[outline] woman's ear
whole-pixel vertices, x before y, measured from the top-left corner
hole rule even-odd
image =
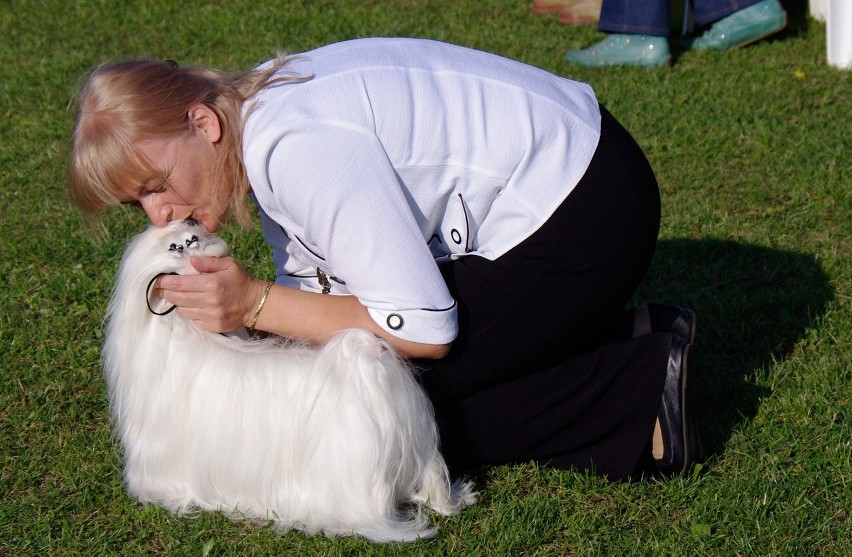
[[[202,103],[196,103],[189,108],[188,113],[189,120],[193,127],[204,135],[210,143],[216,144],[221,138],[222,133],[221,124],[217,114],[207,105]]]

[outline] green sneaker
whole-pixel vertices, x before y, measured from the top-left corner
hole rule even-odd
[[[753,5],[738,11],[716,22],[700,37],[690,40],[684,41],[684,46],[692,50],[707,50],[712,49],[723,51],[742,47],[762,39],[784,29],[787,24],[787,14],[778,0],[764,0]]]
[[[588,48],[569,51],[565,54],[565,58],[568,62],[588,67],[617,66],[627,66],[660,67],[670,65],[671,57],[668,41],[666,37],[627,34],[611,34],[604,40]]]

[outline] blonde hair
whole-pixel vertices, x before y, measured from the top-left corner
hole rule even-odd
[[[256,69],[230,76],[214,70],[198,67],[179,67],[170,61],[132,60],[96,69],[81,88],[78,98],[76,121],[72,138],[68,183],[71,200],[86,213],[95,213],[122,202],[118,194],[130,185],[142,183],[154,175],[154,170],[136,147],[140,140],[174,138],[191,130],[187,111],[193,104],[202,103],[214,111],[219,118],[222,134],[216,150],[213,172],[213,202],[223,204],[241,225],[251,225],[246,196],[250,188],[242,157],[243,104],[263,89],[277,83],[308,81],[312,76],[298,76],[287,68],[293,58],[281,52],[273,61]],[[218,199],[223,191],[230,194],[228,199]]]

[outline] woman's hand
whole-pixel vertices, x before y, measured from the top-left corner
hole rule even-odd
[[[263,292],[265,283],[252,277],[231,257],[192,256],[191,261],[194,268],[202,274],[198,275],[163,275],[157,282],[161,297],[178,307],[178,312],[181,316],[190,320],[200,329],[212,332],[229,332],[246,325],[256,309]]]
[[[256,324],[256,329],[321,345],[342,329],[353,328],[365,329],[386,340],[405,358],[444,358],[452,344],[432,345],[403,340],[387,333],[375,323],[364,306],[353,296],[333,296],[275,285],[271,291]],[[252,277],[231,257],[193,256],[190,262],[201,275],[162,275],[157,282],[158,294],[168,302],[177,306],[179,315],[190,320],[200,329],[212,332],[229,332],[246,325],[257,309],[267,283]]]

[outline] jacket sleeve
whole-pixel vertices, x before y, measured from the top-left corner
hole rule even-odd
[[[266,174],[261,180],[271,191],[276,208],[265,212],[274,218],[276,213],[286,219],[296,238],[290,239],[325,271],[344,283],[349,293],[356,296],[379,326],[389,333],[405,340],[430,344],[444,344],[452,341],[457,335],[456,305],[431,254],[415,214],[416,205],[406,197],[405,188],[377,137],[369,131],[347,123],[311,120],[290,123],[282,130],[263,133],[252,147],[253,157],[265,157]]]

